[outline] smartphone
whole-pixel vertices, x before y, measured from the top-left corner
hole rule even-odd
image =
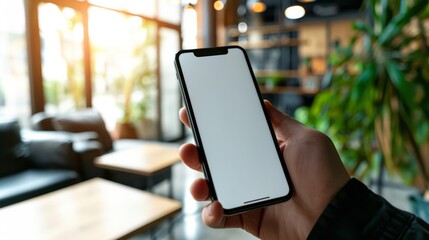
[[[236,46],[220,47],[178,51],[175,57],[175,65],[188,115],[202,164],[202,168],[210,188],[212,200],[218,200],[224,208],[224,214],[231,215],[277,203],[287,200],[292,196],[292,186],[288,172],[264,104],[247,55],[243,48]]]

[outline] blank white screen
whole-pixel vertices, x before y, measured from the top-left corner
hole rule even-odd
[[[237,48],[231,48],[227,54],[201,57],[197,57],[192,53],[182,53],[179,58],[185,82],[205,153],[214,186],[218,199],[225,209],[243,206],[245,202],[265,198],[271,199],[286,196],[289,192],[289,187],[273,142],[251,74],[242,51]]]

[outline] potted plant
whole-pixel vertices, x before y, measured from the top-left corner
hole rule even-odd
[[[151,132],[147,128],[153,129],[153,120],[150,119],[149,114],[150,108],[154,106],[153,97],[151,94],[151,89],[153,88],[155,79],[155,71],[149,67],[145,67],[142,63],[142,66],[135,69],[130,77],[118,79],[123,83],[121,99],[120,103],[122,111],[122,118],[117,123],[114,132],[114,139],[129,138],[133,139],[138,138],[142,135],[146,138],[154,138],[149,134],[139,134],[139,132]],[[144,59],[143,62],[147,62]]]
[[[358,21],[353,24],[355,35],[348,46],[338,46],[330,57],[331,69],[331,84],[327,89],[318,95],[310,108],[301,108],[295,113],[298,119],[326,133],[333,139],[350,174],[366,181],[372,180],[375,174],[380,174],[384,168],[391,174],[398,177],[408,184],[416,184],[426,190],[429,184],[429,51],[427,31],[429,15],[429,5],[426,0],[397,1],[391,0],[369,0],[363,4],[369,12],[369,18],[366,22]],[[362,49],[357,53],[357,44],[363,45]]]
[[[121,90],[118,94],[120,97],[118,101],[122,111],[122,117],[118,121],[112,135],[115,139],[126,138],[144,138],[151,139],[155,138],[156,130],[154,121],[150,116],[150,112],[154,105],[154,96],[153,91],[156,81],[156,64],[151,61],[150,53],[155,47],[155,42],[154,38],[149,36],[154,36],[153,29],[148,23],[143,23],[143,27],[147,29],[147,36],[144,42],[134,50],[133,55],[139,61],[127,77],[122,76],[116,79],[116,89]]]
[[[283,78],[281,75],[281,74],[274,72],[274,73],[264,76],[260,76],[256,77],[257,82],[262,86],[263,86],[268,89],[272,89],[280,85],[280,84],[283,80]]]

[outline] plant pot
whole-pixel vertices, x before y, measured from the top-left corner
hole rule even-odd
[[[136,129],[133,123],[116,123],[115,129],[114,130],[112,134],[112,138],[115,140],[120,139],[137,139],[138,137]]]
[[[158,133],[156,123],[157,122],[152,119],[142,119],[138,121],[135,123],[136,132],[139,138],[147,140],[156,140],[158,137]]]

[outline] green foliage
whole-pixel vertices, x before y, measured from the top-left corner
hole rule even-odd
[[[256,79],[258,83],[266,86],[267,87],[275,87],[279,85],[282,82],[283,78],[281,75],[277,74],[272,74],[267,76],[261,77],[257,77],[257,79]]]
[[[147,29],[147,37],[141,44],[134,49],[132,57],[139,60],[139,62],[128,77],[121,76],[116,79],[115,88],[121,90],[123,98],[120,102],[123,112],[123,117],[119,121],[123,123],[128,123],[148,118],[148,112],[154,105],[154,98],[153,94],[151,95],[156,83],[156,65],[154,61],[153,52],[155,49],[156,41],[155,37],[156,31],[155,25],[148,21],[143,21],[142,28]],[[137,95],[142,95],[137,99],[133,99],[133,95]]]
[[[407,183],[412,183],[418,175],[422,177],[427,188],[429,181],[427,167],[429,160],[422,152],[422,145],[429,142],[429,57],[428,42],[423,23],[429,21],[429,5],[426,0],[370,0],[365,2],[366,8],[370,10],[372,23],[358,21],[353,24],[355,35],[348,46],[337,46],[329,59],[332,66],[332,75],[331,86],[317,96],[311,108],[299,108],[296,115],[299,120],[328,134],[334,141],[346,166],[353,175],[364,180],[377,169],[379,161],[383,161],[390,173],[400,176]],[[362,52],[357,53],[354,49],[358,42],[363,45]]]
[[[55,81],[44,81],[44,85],[45,99],[46,102],[51,104],[55,106],[58,106],[60,102],[60,97],[61,93],[66,91],[64,87],[59,82]]]

